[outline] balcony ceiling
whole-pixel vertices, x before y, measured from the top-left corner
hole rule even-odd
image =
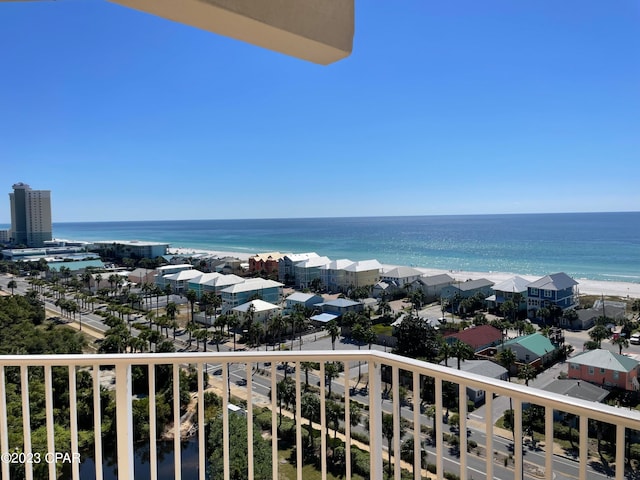
[[[232,38],[298,58],[325,65],[338,61],[351,53],[354,33],[354,0],[246,0],[155,0],[151,2],[147,0],[109,0],[114,3]]]

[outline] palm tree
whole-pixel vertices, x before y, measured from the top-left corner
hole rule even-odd
[[[335,342],[338,337],[340,333],[340,328],[338,324],[336,319],[331,319],[327,324],[326,329],[329,334],[331,338],[332,348],[332,350],[335,350]]]
[[[110,274],[108,278],[108,282],[112,291],[114,290],[114,285],[116,282],[118,278],[118,275],[114,274]]]
[[[251,346],[253,340],[252,336],[255,332],[253,330],[253,326],[256,310],[255,303],[250,303],[244,315],[244,320],[245,320],[244,324],[243,329],[247,331],[248,340],[247,344],[248,342]]]
[[[281,314],[277,313],[269,319],[268,329],[272,336],[274,341],[274,351],[276,348],[276,344],[280,345],[282,333],[286,326],[286,323],[284,319]]]
[[[445,366],[448,366],[448,360],[451,355],[451,346],[446,340],[442,339],[440,343],[440,355],[441,355],[444,362]]]
[[[154,287],[150,284],[146,282],[142,284],[141,289],[143,297],[143,299],[146,299],[148,304],[148,302],[150,294]],[[96,275],[96,281],[98,280]]]
[[[307,362],[301,362],[300,366],[305,373],[305,391],[309,389],[309,371],[313,370],[315,366],[314,362],[310,362],[306,361]]]
[[[166,296],[166,302],[169,303],[170,295],[172,295],[173,291],[171,284],[166,284],[163,290],[163,291]]]
[[[518,378],[525,381],[525,385],[528,386],[530,380],[534,380],[537,376],[537,371],[532,365],[528,364],[524,364],[519,370],[518,374]]]
[[[294,342],[296,330],[296,327],[300,325],[304,322],[304,317],[301,308],[296,308],[300,305],[296,305],[293,313],[289,316],[289,320],[291,325],[291,351],[294,347]]]
[[[314,441],[313,434],[312,422],[318,418],[320,414],[320,400],[315,393],[304,393],[301,398],[301,412],[302,416],[308,418],[309,422],[308,426],[309,438],[310,445],[312,450],[313,450]]]
[[[393,473],[391,459],[393,438],[394,438],[394,414],[387,414],[383,413],[382,424],[382,435],[387,439],[388,445],[388,477],[393,479]],[[408,426],[407,421],[404,417],[400,417],[399,433],[400,439],[403,437],[406,432]],[[397,452],[395,454],[397,455],[401,452]]]
[[[516,356],[512,349],[509,348],[501,351],[498,355],[498,359],[501,364],[507,369],[509,382],[511,378],[511,367],[515,364],[516,360]]]
[[[328,435],[328,431],[330,426],[334,431],[334,441],[337,437],[337,435],[340,424],[340,420],[344,417],[344,405],[340,403],[335,402],[328,400],[325,405],[326,419],[326,435]]]
[[[619,335],[614,339],[612,341],[613,344],[618,346],[619,348],[619,354],[622,355],[622,349],[624,348],[628,348],[629,346],[629,342],[627,338],[621,335]]]
[[[235,329],[237,329],[240,325],[240,320],[237,315],[234,313],[227,317],[227,326],[230,331],[233,331],[233,349],[235,352],[236,348],[236,336]]]
[[[282,411],[283,403],[287,407],[295,401],[295,381],[290,378],[285,378],[277,384],[276,388],[277,390],[277,397],[279,405],[279,419],[278,426],[281,427],[282,417]]]
[[[605,326],[601,324],[597,324],[589,333],[589,337],[597,344],[597,348],[601,348],[601,344],[602,340],[608,338],[610,335],[610,330]]]
[[[185,295],[187,299],[190,304],[190,310],[191,314],[190,318],[190,322],[193,322],[194,316],[194,308],[197,298],[197,294],[194,290],[190,289],[188,289],[185,293]]]
[[[91,279],[92,277],[90,273],[85,271],[82,275],[82,280],[88,290],[90,290],[91,285]]]
[[[152,287],[152,293],[156,298],[156,313],[160,312],[159,311],[159,299],[164,293],[162,289],[158,286],[156,285]]]
[[[461,367],[461,361],[472,359],[474,356],[474,352],[471,346],[457,339],[453,344],[451,348],[451,354],[457,358],[457,367],[459,371]]]
[[[551,311],[547,308],[545,307],[541,307],[543,308],[538,309],[536,315],[544,320],[544,325],[547,326],[548,321],[551,317]]]
[[[168,302],[165,308],[165,311],[170,320],[175,320],[178,311],[178,307],[176,303],[174,302]]]
[[[11,288],[11,295],[15,294],[14,293],[14,289],[18,286],[16,281],[12,279],[7,284],[7,286],[10,290]]]
[[[325,381],[327,385],[328,389],[328,397],[331,398],[332,392],[332,381],[339,377],[339,373],[340,369],[338,362],[326,362],[325,365]]]

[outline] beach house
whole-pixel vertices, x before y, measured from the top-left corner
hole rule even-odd
[[[482,277],[481,279],[471,280],[464,282],[457,282],[442,288],[441,292],[441,296],[443,300],[464,299],[473,297],[477,294],[479,294],[486,298],[493,294],[492,288],[495,283]]]
[[[281,307],[262,300],[256,299],[233,308],[232,311],[238,314],[239,318],[244,320],[248,315],[252,315],[253,321],[259,322],[264,324],[268,321],[270,317],[281,311]]]
[[[382,265],[377,260],[373,259],[371,260],[357,261],[344,268],[345,273],[344,280],[344,284],[340,286],[340,289],[345,292],[352,288],[365,287],[369,287],[375,285],[380,279],[380,273],[382,269]]]
[[[242,283],[246,280],[245,279],[233,274],[224,274],[216,272],[207,273],[188,281],[188,289],[196,291],[197,298],[201,298],[203,294],[208,292],[220,295],[221,290],[235,284]]]
[[[278,260],[278,281],[279,281],[287,285],[295,285],[296,283],[295,273],[294,269],[295,265],[303,261],[320,256],[314,252],[307,252],[309,253],[304,253],[292,254],[294,253],[285,254]]]
[[[515,305],[518,312],[526,312],[527,308],[527,287],[531,282],[519,276],[515,276],[502,282],[495,284],[493,287],[494,294],[487,298],[487,305],[490,310],[500,311],[501,306],[508,301],[512,301]]]
[[[383,272],[381,275],[381,281],[386,283],[395,289],[403,289],[406,285],[411,285],[423,275],[423,272],[407,266],[399,266]]]
[[[499,351],[511,349],[514,353],[516,357],[516,362],[522,364],[529,364],[537,368],[542,368],[550,363],[554,360],[559,348],[553,344],[549,338],[539,333],[533,333],[533,334],[522,336],[505,341],[505,342],[496,348]]]
[[[320,268],[322,285],[328,292],[339,292],[347,283],[345,279],[346,275],[345,268],[354,263],[352,260],[346,259],[339,259],[330,262]]]
[[[222,300],[222,313],[227,313],[236,307],[255,299],[260,299],[270,303],[278,305],[282,299],[282,294],[283,284],[272,280],[268,280],[260,278],[252,278],[240,283],[237,283],[221,290],[220,293]]]
[[[467,372],[495,379],[507,381],[509,377],[507,369],[500,365],[488,360],[475,360],[462,360],[460,363],[460,371]],[[477,407],[485,402],[486,394],[485,389],[469,386],[466,389],[468,400],[472,402]],[[453,368],[457,366],[457,358],[450,358],[445,362],[441,362],[440,365],[446,365]]]
[[[580,353],[567,360],[568,365],[568,369],[567,373],[569,378],[581,380],[608,388],[616,387],[624,390],[633,391],[640,389],[638,378],[639,362],[635,359],[625,355],[621,355],[604,349],[596,349]]]
[[[482,326],[472,327],[453,334],[446,335],[444,339],[447,343],[452,344],[457,340],[471,347],[475,353],[500,344],[503,338],[503,334],[501,330],[490,325],[480,325]]]
[[[269,276],[274,275],[278,276],[279,264],[279,260],[284,257],[284,254],[277,252],[271,252],[267,253],[261,253],[249,257],[249,273],[257,273]]]
[[[327,256],[308,258],[294,265],[294,273],[295,283],[298,288],[303,289],[312,287],[316,282],[319,286],[321,282],[321,268],[332,262]]]
[[[313,310],[316,306],[324,301],[323,297],[319,295],[308,293],[296,292],[286,297],[285,302],[285,313],[292,312],[297,306],[302,308],[307,309]]]
[[[443,289],[448,286],[455,284],[455,279],[447,274],[439,274],[437,275],[424,275],[417,279],[413,287],[415,289],[420,288],[425,297],[427,302],[432,302],[441,298]]]
[[[531,283],[527,287],[527,309],[529,318],[538,318],[538,311],[543,308],[548,310],[555,309],[562,311],[571,308],[575,308],[578,304],[578,282],[562,272],[545,276]]]

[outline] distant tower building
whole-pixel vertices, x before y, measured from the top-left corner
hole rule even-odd
[[[12,243],[17,244],[23,244],[29,247],[40,247],[44,246],[44,242],[52,239],[52,226],[50,190],[32,190],[29,185],[20,182],[13,185],[14,192],[9,194],[11,209],[11,231]]]

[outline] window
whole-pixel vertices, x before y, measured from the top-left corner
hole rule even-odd
[[[549,298],[551,298],[553,296],[553,292],[550,290],[544,290],[544,297]]]
[[[530,295],[533,296],[538,296],[539,294],[538,289],[536,288],[530,288]]]
[[[604,368],[600,368],[600,373],[603,374],[605,373],[605,369]]]
[[[594,367],[590,366],[588,371],[589,375],[593,375],[594,373]]]
[[[617,381],[618,379],[619,381],[619,373],[618,371],[614,371],[613,374],[613,379]]]

